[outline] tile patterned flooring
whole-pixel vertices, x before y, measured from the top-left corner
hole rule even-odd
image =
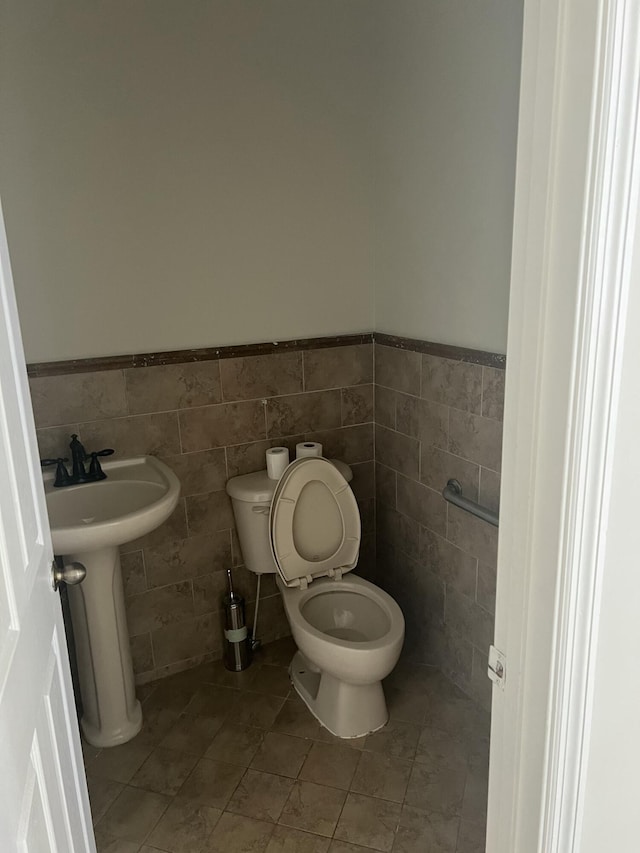
[[[320,726],[291,688],[286,667],[295,650],[289,638],[264,647],[249,670],[238,674],[227,672],[219,661],[140,688],[145,723],[142,732],[127,745],[99,751],[85,744],[85,760],[99,853],[348,853],[366,853],[371,850],[396,853],[476,853],[484,852],[489,734],[489,717],[433,668],[400,663],[385,685],[391,720],[380,732],[352,741],[340,741]]]

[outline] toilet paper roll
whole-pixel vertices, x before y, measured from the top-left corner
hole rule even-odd
[[[268,478],[275,480],[279,480],[289,463],[289,450],[285,447],[274,447],[266,450],[266,463]]]
[[[323,448],[321,443],[315,442],[301,442],[296,445],[296,459],[304,457],[321,457]]]

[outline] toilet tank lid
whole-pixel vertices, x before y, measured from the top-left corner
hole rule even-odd
[[[258,472],[237,476],[228,481],[226,487],[226,491],[231,498],[246,502],[270,504],[277,485],[278,481],[268,477],[266,469]]]
[[[254,503],[270,504],[277,485],[278,481],[269,478],[266,469],[260,471],[234,477],[229,480],[226,485],[226,491],[231,498],[245,502]],[[349,465],[339,460],[330,460],[338,469],[344,478],[349,482],[353,479],[353,473]]]

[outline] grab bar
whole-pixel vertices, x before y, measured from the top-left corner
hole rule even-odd
[[[497,527],[499,526],[499,517],[497,513],[462,495],[462,487],[459,481],[455,479],[450,479],[442,492],[444,499],[449,502],[491,524]]]

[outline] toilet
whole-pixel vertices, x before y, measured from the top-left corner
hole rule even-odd
[[[321,457],[303,457],[292,462],[278,481],[270,480],[264,471],[229,479],[226,492],[230,495],[246,567],[257,574],[277,573],[276,581],[298,650],[289,669],[294,688],[321,724],[339,738],[356,738],[384,727],[389,717],[381,682],[397,664],[404,638],[404,618],[399,606],[384,590],[350,572],[358,563],[361,529],[358,506],[349,484],[353,474],[346,464]]]

